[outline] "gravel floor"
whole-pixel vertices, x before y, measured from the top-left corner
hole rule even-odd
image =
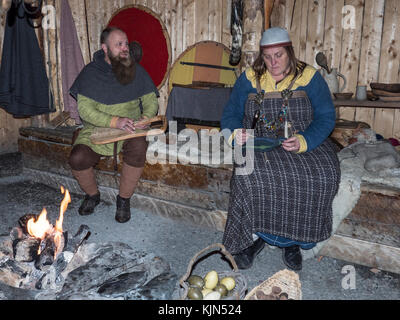
[[[93,215],[82,217],[77,213],[82,197],[72,193],[72,201],[66,212],[64,222],[64,229],[74,234],[82,224],[88,225],[92,233],[87,242],[102,242],[117,241],[126,243],[135,249],[154,253],[169,262],[173,271],[180,277],[185,274],[190,261],[199,251],[213,243],[222,242],[222,232],[190,226],[182,223],[159,217],[150,213],[132,209],[132,218],[128,223],[120,224],[114,220],[115,205],[101,202]],[[304,300],[400,300],[400,275],[381,271],[377,271],[370,268],[335,259],[324,257],[320,262],[315,258],[303,261],[303,268],[299,273]],[[22,215],[29,213],[39,214],[44,206],[47,210],[50,222],[55,223],[59,213],[59,205],[63,197],[60,191],[47,186],[26,180],[21,176],[0,178],[0,235],[7,235]],[[241,271],[247,280],[248,289],[251,289],[277,272],[285,268],[281,258],[281,249],[266,246],[256,259],[252,269]],[[213,252],[197,262],[193,269],[193,273],[202,275],[210,270],[227,271],[231,269],[230,265],[219,252]],[[349,281],[349,269],[354,275],[354,284]]]

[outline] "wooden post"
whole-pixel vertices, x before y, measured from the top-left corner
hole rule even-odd
[[[231,15],[231,28],[232,40],[231,51],[229,61],[230,64],[234,66],[238,65],[240,62],[242,54],[243,34],[243,0],[232,0]]]
[[[345,75],[347,81],[347,85],[344,92],[355,92],[358,79],[358,73],[361,50],[361,36],[364,12],[364,8],[365,0],[345,0],[344,4],[347,11],[344,15],[344,19],[345,27],[343,28],[342,35],[341,64],[339,72]],[[355,107],[339,108],[339,114],[341,118],[354,121],[355,119]],[[347,17],[351,17],[349,25],[346,25]]]
[[[265,30],[269,28],[270,28],[271,15],[274,5],[274,0],[264,0],[264,17],[265,21],[264,24],[264,28]]]
[[[242,71],[247,67],[252,66],[258,54],[259,50],[259,45],[261,37],[264,27],[264,0],[248,0],[244,2],[243,22],[243,38],[242,57],[240,66]]]
[[[369,28],[363,28],[362,32],[360,61],[359,68],[358,85],[370,85],[371,82],[377,82],[379,75],[379,68],[385,68],[385,64],[382,60],[380,64],[376,62],[380,59],[381,44],[385,7],[385,0],[366,0],[363,22],[364,26],[372,26]],[[356,108],[355,120],[368,123],[372,127],[375,113],[375,109],[369,108]],[[387,30],[385,31],[389,32],[391,31]]]
[[[383,20],[382,45],[381,46],[380,66],[378,82],[387,83],[398,83],[400,79],[398,70],[400,66],[399,60],[400,46],[400,28],[399,24],[400,12],[400,5],[398,1],[392,0],[387,0],[385,3],[385,8]],[[386,138],[395,137],[398,139],[400,138],[400,110],[382,109],[375,109],[375,119],[373,127],[377,132]]]

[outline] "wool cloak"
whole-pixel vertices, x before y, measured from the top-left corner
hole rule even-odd
[[[38,115],[54,112],[53,99],[49,91],[49,82],[47,77],[43,59],[32,22],[20,3],[16,6],[14,3],[7,14],[4,36],[3,49],[0,72],[0,106],[11,114],[18,117]]]
[[[137,63],[135,77],[133,81],[127,85],[123,85],[118,82],[112,70],[112,67],[104,59],[104,53],[101,49],[94,53],[92,62],[85,66],[75,81],[70,89],[70,94],[76,99],[78,99],[78,94],[82,95],[95,101],[102,104],[110,105],[129,102],[149,93],[154,91],[158,97],[159,95],[158,91],[149,75],[141,65]]]

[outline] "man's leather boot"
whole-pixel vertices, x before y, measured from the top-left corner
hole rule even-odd
[[[80,215],[84,215],[83,216],[92,214],[94,212],[94,208],[100,203],[100,193],[98,193],[92,196],[86,194],[84,199],[78,211]]]
[[[245,249],[241,252],[239,254],[233,255],[235,261],[239,269],[249,269],[252,265],[255,258],[261,251],[264,248],[265,244],[264,240],[261,238],[259,238],[249,247]]]
[[[96,181],[94,171],[92,167],[82,170],[72,170],[73,175],[77,180],[81,188],[86,194],[84,199],[78,211],[80,215],[89,215],[93,213],[95,208],[100,202],[100,194],[98,190]]]
[[[283,252],[282,257],[283,257],[283,261],[287,267],[295,271],[300,271],[302,268],[302,257],[301,253],[300,248],[297,244],[293,246],[283,248]]]
[[[115,220],[120,223],[124,223],[130,220],[131,216],[130,205],[130,198],[123,198],[119,196],[121,195],[117,195],[116,207],[116,211]]]

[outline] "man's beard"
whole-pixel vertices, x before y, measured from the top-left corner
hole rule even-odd
[[[112,70],[118,82],[122,84],[122,85],[126,85],[130,83],[134,80],[135,76],[135,63],[129,54],[127,58],[122,58],[119,56],[112,56],[112,54],[110,50],[108,52],[108,56],[110,60],[112,68]]]

